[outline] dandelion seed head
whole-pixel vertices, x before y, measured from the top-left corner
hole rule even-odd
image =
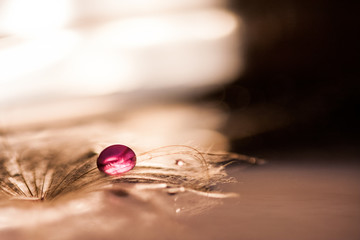
[[[77,137],[84,135],[82,130],[78,135],[75,130],[66,133],[54,131],[38,132],[22,134],[5,134],[0,137],[0,216],[0,223],[5,222],[4,227],[15,227],[25,224],[60,221],[71,216],[84,215],[98,211],[111,213],[115,209],[107,207],[119,204],[120,199],[128,205],[133,205],[135,209],[147,202],[151,202],[150,206],[157,206],[176,214],[196,214],[217,204],[221,198],[233,197],[227,193],[222,193],[216,185],[235,181],[228,177],[225,171],[225,166],[233,161],[253,163],[253,159],[242,155],[226,153],[217,153],[203,152],[193,147],[184,145],[170,145],[142,151],[137,154],[137,166],[129,171],[120,175],[106,175],[97,170],[97,160],[100,154],[100,150],[94,142],[96,138],[84,137]],[[26,219],[35,214],[38,218],[30,223],[18,219]],[[163,204],[173,198],[174,206]],[[197,201],[183,201],[190,196]],[[129,211],[122,214],[132,215],[136,213]],[[144,212],[137,212],[140,217]]]

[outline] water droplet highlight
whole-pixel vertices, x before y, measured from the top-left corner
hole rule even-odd
[[[184,161],[183,161],[179,159],[177,159],[175,163],[177,164],[175,165],[182,166],[184,165]]]

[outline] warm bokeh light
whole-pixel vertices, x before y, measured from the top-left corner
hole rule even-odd
[[[26,34],[43,33],[50,30],[63,27],[70,21],[72,13],[72,0],[33,0],[29,1],[15,0],[4,0],[1,6],[0,13],[0,34],[19,34],[21,35]]]
[[[0,64],[1,68],[0,75],[0,84],[4,84],[6,88],[2,88],[0,96],[0,101],[13,98],[19,98],[35,91],[45,83],[53,80],[44,78],[32,77],[32,73],[40,72],[45,70],[64,58],[71,53],[79,40],[79,37],[76,33],[68,31],[56,31],[58,32],[47,33],[37,37],[29,38],[12,37],[0,39]]]
[[[226,1],[222,0],[199,0],[195,1],[191,0],[174,0],[170,1],[166,0],[124,0],[120,1],[116,0],[73,0],[77,20],[92,19],[105,20],[119,17],[119,15],[128,17],[130,16],[149,15],[167,12],[177,12],[192,9],[201,9],[209,7],[223,7],[226,5]]]
[[[112,98],[109,94],[134,94],[137,103],[148,102],[147,98],[148,92],[159,91],[155,94],[150,94],[152,99],[166,99],[166,93],[173,92],[172,96],[182,96],[180,89],[188,95],[200,90],[211,89],[235,78],[242,70],[241,44],[243,24],[240,18],[224,8],[226,1],[174,1],[170,3],[162,0],[142,1],[94,1],[69,0],[60,2],[36,0],[24,5],[19,1],[5,1],[0,7],[0,32],[3,36],[0,40],[0,109],[8,113],[0,120],[11,123],[32,122],[36,119],[46,121],[76,117],[102,113],[124,107],[117,98]],[[58,110],[51,114],[46,109],[56,107]],[[26,117],[31,112],[37,112],[36,116]],[[80,111],[73,106],[82,106]],[[96,108],[86,106],[93,106],[95,102]],[[105,100],[98,97],[105,96]]]
[[[239,72],[240,68],[237,52],[231,52],[233,47],[232,40],[238,37],[237,31],[240,24],[237,18],[228,12],[210,9],[211,10],[189,12],[178,14],[133,18],[111,22],[94,30],[87,39],[87,45],[82,48],[78,55],[69,60],[65,76],[60,80],[68,82],[70,86],[81,87],[82,93],[76,92],[76,94],[102,94],[120,91],[127,91],[142,88],[155,88],[183,86],[204,86],[212,84],[222,83]]]
[[[175,42],[184,42],[199,41],[219,39],[233,33],[238,25],[237,18],[228,11],[215,9],[208,9],[199,11],[187,11],[179,14],[168,14],[146,17],[131,18],[110,23],[99,29],[95,34],[105,43],[110,43],[111,46],[125,48],[136,48],[147,47],[155,45],[169,44]]]

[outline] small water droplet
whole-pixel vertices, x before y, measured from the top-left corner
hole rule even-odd
[[[185,164],[184,161],[183,161],[179,159],[177,159],[175,163],[177,164],[175,165],[182,166]]]
[[[179,208],[177,208],[176,211],[176,213],[180,213],[181,209]]]

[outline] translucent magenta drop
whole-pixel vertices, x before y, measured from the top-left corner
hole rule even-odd
[[[111,145],[103,150],[100,154],[97,160],[97,166],[99,170],[109,175],[117,175],[128,172],[135,166],[136,162],[136,156],[133,150],[126,146],[122,145]]]

